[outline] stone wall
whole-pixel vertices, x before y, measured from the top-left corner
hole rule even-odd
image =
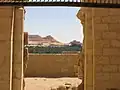
[[[0,7],[0,48],[1,52],[0,57],[0,89],[3,90],[10,90],[12,85],[12,81],[11,83],[12,79],[12,50],[13,48],[12,49],[13,38],[11,37],[13,34],[13,30],[11,24],[12,26],[12,19],[13,21],[12,14],[13,16],[12,11],[12,7]]]
[[[3,90],[22,90],[23,72],[22,71],[22,48],[23,44],[22,41],[23,25],[24,9],[19,7],[2,7],[1,5],[0,10],[0,48],[1,52],[0,57],[0,89]]]
[[[83,26],[84,39],[83,46],[84,44],[82,52],[83,56],[84,57],[80,59],[83,59],[81,60],[84,67],[82,68],[84,68],[83,71],[84,69],[83,75],[84,73],[83,78],[85,84],[84,85],[84,89],[87,90],[92,90],[93,88],[93,35],[92,28],[93,30],[92,21],[92,13],[91,8],[81,8],[77,15],[78,18],[80,19]]]
[[[119,75],[120,75],[120,42],[120,9],[93,9],[93,14],[94,36],[94,53],[95,71],[95,79],[94,77],[95,83],[95,87],[94,85],[95,90],[112,90],[112,89],[116,90],[120,90],[120,84],[119,86],[120,79]]]
[[[27,70],[25,74],[26,77],[34,77],[32,76],[41,77],[39,76],[48,77],[60,77],[65,76],[63,77],[67,76],[65,77],[69,76],[74,77],[75,75],[75,70],[74,65],[76,64],[78,57],[78,55],[76,54],[66,54],[58,55],[60,54],[56,55],[51,55],[47,54],[39,55],[30,54],[29,57],[28,66]]]
[[[81,8],[81,9],[78,14],[78,18],[82,20],[82,22],[84,21],[84,23],[82,23],[84,25],[84,37],[85,35],[84,42],[84,51],[83,49],[84,57],[84,90],[120,90],[120,84],[119,86],[120,79],[119,74],[120,76],[120,60],[120,39],[119,41],[120,33],[120,16],[119,9],[98,8]]]
[[[24,8],[20,7],[15,7],[14,10],[15,8],[14,13],[14,21],[13,30],[14,28],[13,37],[13,58],[12,67],[13,67],[12,71],[13,69],[12,74],[12,90],[23,90],[23,77],[24,79],[23,74],[23,48],[24,36],[23,38],[24,34],[23,30],[24,26],[23,28],[24,20]]]

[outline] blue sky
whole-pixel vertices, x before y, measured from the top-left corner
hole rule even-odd
[[[75,8],[71,7],[26,7],[25,24],[25,31],[29,32],[29,34],[35,34],[35,35],[37,34],[41,36],[44,36],[51,35],[56,39],[59,41],[66,43],[67,43],[73,40],[78,40],[82,42],[83,37],[82,32],[82,25],[80,23],[79,19],[77,19],[76,15],[80,8],[74,7]]]

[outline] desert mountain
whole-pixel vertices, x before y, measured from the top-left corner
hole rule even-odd
[[[30,42],[31,41],[41,41],[42,39],[42,37],[38,35],[30,35],[28,37]]]
[[[55,39],[50,35],[46,36],[47,37],[42,37],[38,35],[29,35],[29,44],[44,44],[48,45],[52,44],[57,45],[61,45],[64,44],[60,42]]]

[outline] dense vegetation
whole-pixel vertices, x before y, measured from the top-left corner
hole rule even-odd
[[[65,51],[81,51],[82,47],[80,46],[69,46],[57,47],[53,47],[47,46],[49,47],[35,46],[28,46],[29,53],[33,53],[42,54],[57,54],[61,53]]]

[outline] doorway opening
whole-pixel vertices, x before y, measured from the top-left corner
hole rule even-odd
[[[79,55],[82,49],[83,34],[82,27],[77,17],[76,16],[77,13],[80,8],[74,7],[38,7],[25,7],[26,12],[25,17],[25,29],[24,27],[25,32],[28,32],[29,36],[28,40],[28,45],[27,45],[29,53],[29,57],[28,66],[27,70],[25,74],[26,80],[25,78],[26,84],[26,90],[35,89],[35,88],[41,90],[52,90],[55,88],[64,88],[65,84],[65,88],[71,86],[71,85],[75,86],[70,88],[77,88],[77,87],[81,82],[81,80],[77,78],[75,65],[79,59]],[[30,84],[34,82],[36,84]]]

